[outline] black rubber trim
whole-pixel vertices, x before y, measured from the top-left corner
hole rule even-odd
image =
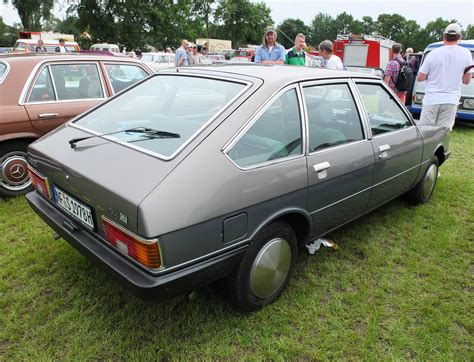
[[[35,191],[26,194],[26,199],[35,212],[56,232],[64,239],[94,263],[104,268],[135,294],[144,300],[162,300],[203,286],[226,276],[239,264],[247,247],[243,246],[221,255],[202,261],[190,266],[162,275],[153,275],[132,264],[91,234],[82,229],[71,229],[63,226],[63,222],[70,222],[69,218],[54,208],[51,204]]]

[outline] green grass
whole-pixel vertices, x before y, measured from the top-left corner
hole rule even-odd
[[[263,359],[282,360],[291,359],[406,360],[474,360],[473,313],[474,195],[474,127],[457,126],[452,134],[452,157],[441,169],[442,176],[430,203],[414,208],[400,198],[330,235],[341,248],[337,250],[323,250],[312,256],[300,255],[294,276],[287,290],[277,302],[253,314],[242,314],[232,309],[213,286],[160,303],[143,302],[132,295],[107,274],[87,260],[63,240],[55,241],[49,228],[31,211],[23,197],[0,202],[0,359],[30,360],[63,359],[73,360],[112,359],[152,360],[159,359]]]

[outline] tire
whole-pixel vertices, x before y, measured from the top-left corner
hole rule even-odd
[[[422,204],[427,202],[430,198],[433,192],[437,182],[438,176],[439,162],[437,157],[433,156],[431,159],[426,171],[422,178],[416,186],[410,191],[408,195],[410,201],[414,204]]]
[[[285,222],[276,222],[266,227],[255,236],[240,264],[227,278],[228,296],[236,308],[245,311],[254,311],[276,300],[286,287],[294,269],[297,255],[297,240],[294,230]]]
[[[33,189],[28,175],[27,162],[27,148],[29,143],[25,141],[14,141],[0,144],[0,197],[15,197],[26,193]]]

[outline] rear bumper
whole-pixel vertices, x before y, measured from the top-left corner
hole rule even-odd
[[[108,272],[117,277],[120,282],[142,299],[149,300],[162,300],[201,287],[225,276],[240,262],[246,249],[246,245],[234,250],[178,270],[164,274],[154,275],[132,264],[119,254],[89,232],[79,228],[71,231],[71,220],[55,208],[34,190],[26,195],[27,200],[35,212],[55,231],[64,239],[94,263],[104,268]],[[69,226],[65,227],[65,221]]]

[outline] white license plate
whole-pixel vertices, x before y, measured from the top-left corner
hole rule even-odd
[[[54,196],[57,206],[64,210],[69,214],[80,221],[85,225],[91,229],[94,229],[94,224],[91,209],[85,205],[53,185]]]

